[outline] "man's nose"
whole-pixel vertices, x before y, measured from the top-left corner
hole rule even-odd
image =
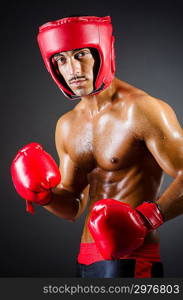
[[[71,76],[75,76],[77,73],[78,75],[81,74],[81,66],[79,61],[73,58],[71,58],[68,62],[68,71]]]

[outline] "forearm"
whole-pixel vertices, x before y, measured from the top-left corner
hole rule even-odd
[[[79,209],[79,199],[71,192],[61,188],[56,188],[52,189],[52,195],[51,202],[47,205],[43,206],[45,209],[57,216],[71,221],[74,221]]]
[[[164,220],[166,221],[172,219],[177,216],[183,214],[183,176],[182,171],[173,181],[160,197],[156,202],[160,205],[162,212],[164,216]]]

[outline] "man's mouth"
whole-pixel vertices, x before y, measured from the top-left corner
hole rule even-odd
[[[86,81],[85,77],[84,79],[77,79],[70,82],[71,85],[76,85],[77,86],[82,84]]]

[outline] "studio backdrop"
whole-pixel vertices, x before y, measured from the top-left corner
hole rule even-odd
[[[60,116],[73,108],[80,100],[72,101],[66,99],[48,74],[41,57],[36,38],[38,31],[38,27],[46,22],[76,14],[82,15],[111,16],[114,29],[116,56],[116,76],[125,81],[168,103],[175,111],[179,121],[183,126],[183,97],[182,93],[183,79],[183,22],[181,1],[176,0],[168,1],[110,1],[100,0],[86,1],[82,0],[74,1],[38,1],[30,2],[16,1],[12,4],[7,3],[1,13],[3,22],[1,41],[2,45],[1,64],[1,125],[0,186],[1,198],[0,221],[1,226],[0,277],[46,276],[53,277],[74,277],[76,259],[79,248],[81,234],[86,212],[74,223],[59,218],[51,214],[42,207],[36,206],[33,217],[25,211],[25,202],[16,192],[13,186],[10,174],[10,167],[12,160],[19,149],[30,142],[37,142],[43,145],[44,149],[51,154],[58,163],[54,137],[56,123]],[[183,247],[182,235],[183,227],[183,216],[179,216],[163,225],[159,230],[161,241],[161,255],[165,268],[165,277],[183,277],[183,261],[182,257]],[[160,193],[170,184],[173,179],[165,175]]]

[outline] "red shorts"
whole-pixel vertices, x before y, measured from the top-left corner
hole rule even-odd
[[[141,246],[130,255],[121,257],[120,260],[125,260],[125,259],[129,261],[130,259],[134,261],[135,259],[135,266],[134,277],[137,278],[146,278],[151,277],[153,263],[160,262],[160,247],[159,243],[152,243],[150,244],[145,244]],[[78,264],[81,264],[87,266],[97,262],[103,261],[105,260],[100,253],[95,243],[81,243],[80,245],[80,249],[77,260]]]

